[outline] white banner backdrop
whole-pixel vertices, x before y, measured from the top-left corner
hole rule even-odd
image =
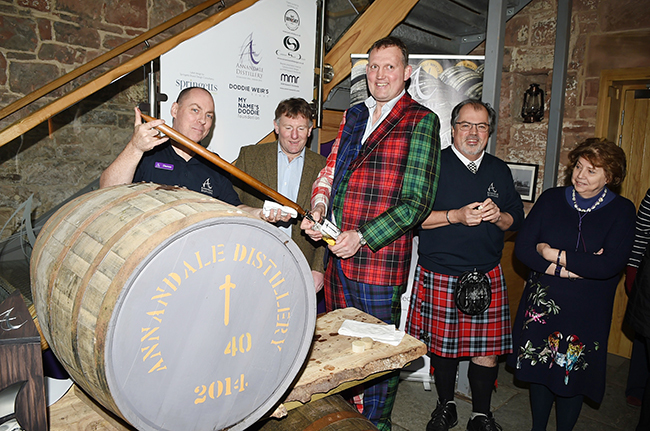
[[[188,40],[161,56],[160,63],[160,91],[168,96],[168,101],[161,103],[161,116],[171,126],[172,120],[170,113],[171,106],[182,89],[192,86],[200,86],[211,92],[215,101],[215,127],[202,144],[231,163],[237,157],[240,147],[256,143],[273,130],[274,111],[280,101],[292,97],[301,97],[310,102],[313,98],[316,21],[316,0],[260,0],[252,6],[230,17],[214,27]]]
[[[451,145],[451,130],[450,119],[452,108],[463,100],[468,98],[481,99],[484,62],[485,56],[455,55],[438,55],[410,54],[408,63],[412,66],[411,81],[407,90],[413,99],[430,109],[438,115],[441,124],[440,135],[442,149]],[[368,54],[352,54],[351,91],[351,105],[362,102],[368,97],[365,73]]]

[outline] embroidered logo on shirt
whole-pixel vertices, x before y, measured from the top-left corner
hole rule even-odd
[[[489,197],[493,197],[498,198],[499,196],[499,194],[493,183],[491,183],[487,190],[487,196]]]
[[[172,164],[161,162],[155,162],[155,163],[154,167],[157,169],[161,169],[168,170],[172,171],[174,169],[174,165]]]
[[[203,183],[201,187],[201,192],[205,194],[213,195],[213,190],[212,186],[210,182],[210,178],[207,178]]]

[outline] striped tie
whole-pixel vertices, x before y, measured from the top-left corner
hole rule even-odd
[[[477,170],[477,167],[475,163],[473,162],[469,162],[469,165],[468,163],[467,168],[474,174],[476,174]]]

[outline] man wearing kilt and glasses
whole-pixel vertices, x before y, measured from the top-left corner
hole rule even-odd
[[[432,213],[420,226],[419,258],[406,329],[408,333],[428,344],[439,399],[426,431],[446,431],[458,424],[454,395],[457,370],[460,358],[471,358],[468,375],[472,394],[473,412],[466,427],[468,431],[501,431],[490,411],[490,400],[497,376],[497,356],[512,352],[511,322],[506,287],[500,264],[505,230],[518,230],[524,219],[523,206],[508,166],[501,160],[485,152],[489,136],[495,129],[496,114],[492,107],[478,100],[468,99],[457,105],[452,112],[451,120],[453,145],[441,151],[441,167],[437,193]]]

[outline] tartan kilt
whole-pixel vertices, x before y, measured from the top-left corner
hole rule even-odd
[[[499,355],[512,353],[512,340],[509,305],[505,282],[500,265],[486,274],[490,280],[492,292],[492,300],[488,309],[480,315],[470,316],[457,310],[454,300],[454,288],[459,277],[441,274],[429,271],[418,265],[413,286],[406,327],[406,332],[427,344],[429,351],[439,356],[449,358]]]

